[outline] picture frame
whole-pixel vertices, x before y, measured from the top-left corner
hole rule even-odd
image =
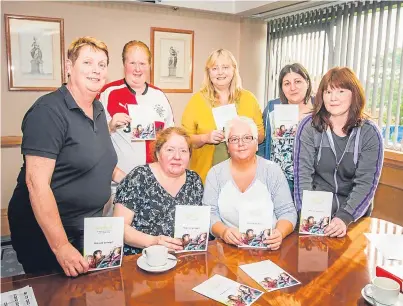
[[[41,17],[5,14],[5,23],[6,45],[8,76],[9,91],[52,91],[57,89],[65,82],[64,55],[64,20],[60,18]]]
[[[158,87],[166,93],[193,93],[193,77],[194,55],[194,31],[190,30],[163,28],[151,27],[151,43],[150,45],[152,54],[151,83]]]

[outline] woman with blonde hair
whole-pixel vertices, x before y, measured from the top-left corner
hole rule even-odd
[[[210,54],[205,65],[204,75],[204,79],[201,90],[192,97],[186,107],[182,117],[182,125],[190,136],[194,150],[190,163],[190,168],[198,173],[204,181],[209,170],[212,166],[225,160],[229,157],[226,144],[224,141],[224,130],[218,129],[213,114],[213,109],[229,105],[234,105],[237,114],[251,118],[256,124],[258,128],[258,142],[263,141],[264,133],[261,109],[255,96],[250,92],[242,88],[241,79],[239,73],[238,65],[234,57],[230,51],[223,49],[218,49]]]

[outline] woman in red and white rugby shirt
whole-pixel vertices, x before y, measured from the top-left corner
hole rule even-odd
[[[129,118],[128,105],[139,105],[146,108],[148,118],[150,115],[154,118],[155,126],[155,130],[164,129],[174,125],[173,114],[170,104],[165,94],[158,88],[146,82],[149,75],[151,60],[151,53],[147,45],[140,41],[133,40],[126,43],[123,49],[122,56],[124,68],[124,79],[118,80],[105,85],[100,94],[100,100],[105,108],[111,136],[114,147],[118,156],[118,167],[128,174],[135,166],[142,165],[153,161],[151,149],[152,140],[141,140],[131,141],[137,125],[138,118]]]

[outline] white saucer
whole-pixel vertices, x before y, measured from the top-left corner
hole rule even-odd
[[[361,290],[361,294],[364,299],[371,305],[374,305],[372,298],[368,297],[365,293],[364,291],[365,287]],[[398,301],[394,304],[389,306],[403,306],[403,294],[401,293],[399,293],[399,296]],[[382,304],[378,302],[377,303],[376,305],[383,305],[387,306],[384,304]]]
[[[154,267],[148,265],[146,259],[143,255],[138,258],[137,261],[137,265],[142,269],[149,272],[155,273],[159,273],[164,272],[171,269],[176,266],[177,262],[175,255],[169,254],[168,255],[167,263],[166,264],[162,266]],[[168,259],[170,258],[174,260],[172,260]]]

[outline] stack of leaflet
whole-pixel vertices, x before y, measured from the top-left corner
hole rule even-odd
[[[20,289],[2,293],[1,296],[1,306],[38,306],[32,287],[28,286],[25,287]]]

